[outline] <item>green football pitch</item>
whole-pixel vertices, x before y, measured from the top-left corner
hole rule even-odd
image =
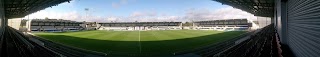
[[[245,31],[231,31],[227,32],[219,31],[197,30],[172,30],[150,31],[110,31],[97,30],[93,31],[88,31],[70,32],[48,33],[39,32],[37,33],[32,33],[43,38],[56,42],[71,46],[80,48],[94,51],[103,52],[107,54],[139,54],[172,54],[176,52],[186,51],[191,50],[212,44],[213,44],[230,39],[234,38],[239,35],[243,33],[245,33]]]

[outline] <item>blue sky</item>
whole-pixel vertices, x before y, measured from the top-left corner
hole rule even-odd
[[[241,12],[240,15],[242,14],[241,10],[235,9],[229,6],[210,0],[72,0],[72,1],[60,4],[57,6],[53,6],[52,8],[48,8],[35,13],[29,16],[31,19],[36,18],[43,18],[47,17],[51,18],[64,19],[83,21],[102,21],[106,22],[111,21],[134,21],[138,20],[145,21],[149,20],[154,21],[187,21],[186,17],[190,17],[202,19],[213,19],[218,18],[220,19],[226,17],[225,11],[227,13],[229,12],[223,10],[235,10],[236,14],[239,10]],[[89,8],[88,15],[86,15],[86,13],[85,8]],[[221,16],[215,16],[221,14],[225,14],[225,15]],[[244,15],[250,16],[246,12]],[[153,19],[157,19],[158,20],[153,20]],[[192,12],[191,14],[189,13]],[[247,17],[242,17],[245,18]]]

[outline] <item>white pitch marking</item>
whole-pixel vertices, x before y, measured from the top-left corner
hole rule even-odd
[[[139,51],[141,54],[141,48],[142,50],[141,44],[140,31],[139,29]]]

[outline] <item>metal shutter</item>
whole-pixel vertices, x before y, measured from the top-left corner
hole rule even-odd
[[[287,28],[288,34],[288,45],[292,50],[294,54],[298,57],[319,57],[320,55],[320,0],[288,0],[288,4],[287,2],[288,8],[287,6],[288,14],[288,20],[287,18],[288,26],[288,30]]]

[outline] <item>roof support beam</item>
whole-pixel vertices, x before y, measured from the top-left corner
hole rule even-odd
[[[6,18],[10,19],[11,18],[19,18],[23,17],[27,15],[46,8],[48,7],[55,6],[58,4],[69,1],[71,0],[4,0],[5,2],[4,4],[5,8],[4,6],[5,10],[5,14]]]
[[[239,9],[246,11],[253,14],[257,16],[270,17],[274,16],[273,15],[274,7],[274,1],[272,0],[214,0],[221,3],[226,4]]]

